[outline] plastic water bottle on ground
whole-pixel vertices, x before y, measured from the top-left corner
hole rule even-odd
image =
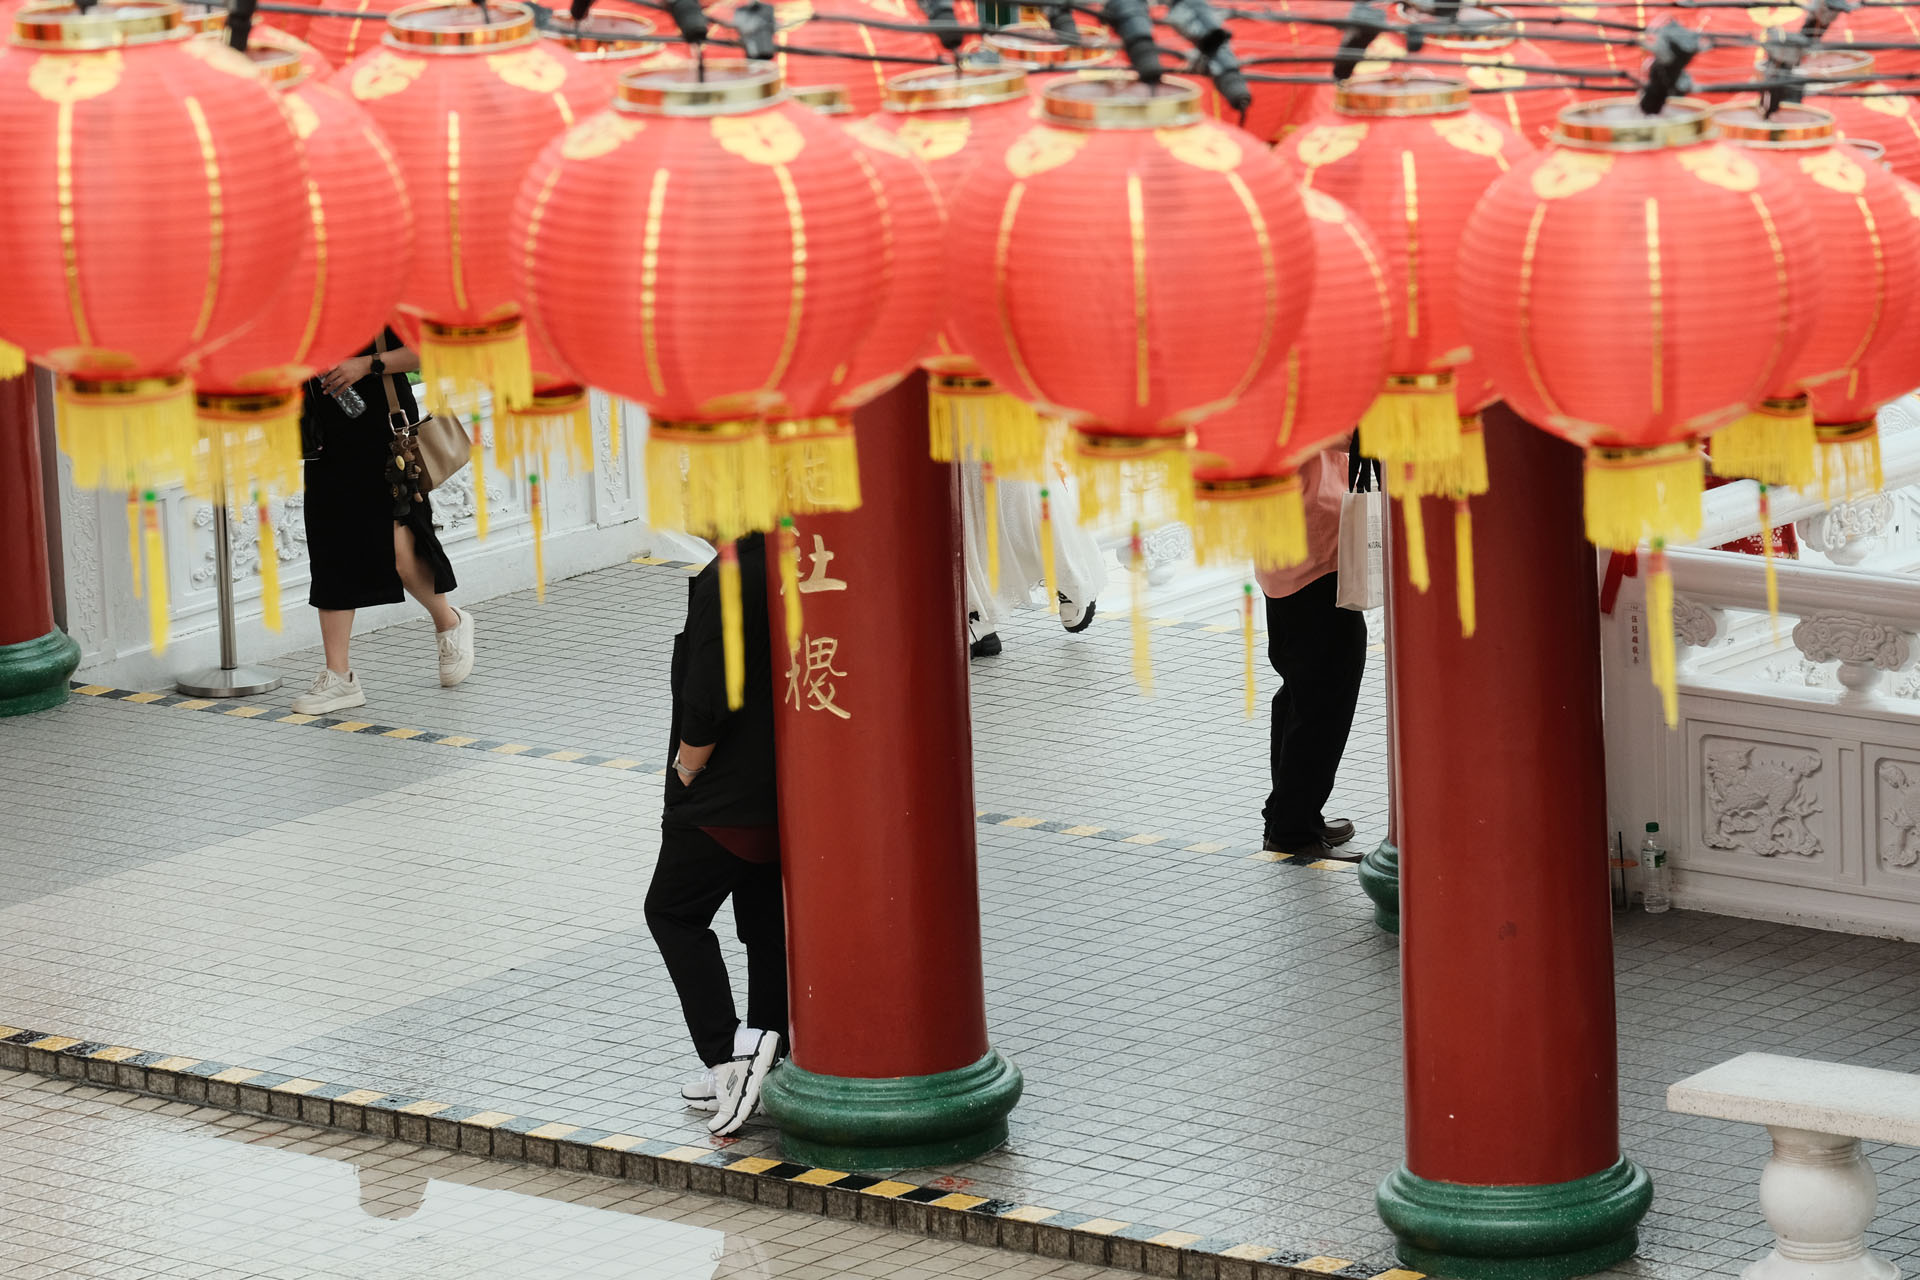
[[[1643,907],[1649,913],[1662,913],[1670,910],[1670,869],[1668,865],[1668,853],[1660,839],[1658,822],[1648,822],[1646,826],[1646,836],[1640,848],[1639,859],[1643,879],[1642,890]]]

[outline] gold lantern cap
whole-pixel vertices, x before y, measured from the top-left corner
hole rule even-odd
[[[1407,117],[1456,114],[1469,110],[1470,92],[1465,80],[1437,74],[1415,71],[1395,71],[1375,75],[1357,76],[1338,85],[1335,90],[1334,109],[1337,114],[1361,117]]]
[[[1637,98],[1623,97],[1594,100],[1562,109],[1552,139],[1557,144],[1585,150],[1613,152],[1649,151],[1690,145],[1707,140],[1714,135],[1713,108],[1698,99],[1670,98],[1657,115],[1650,116],[1642,112]]]
[[[1097,78],[1063,80],[1046,88],[1042,101],[1044,117],[1050,123],[1091,130],[1153,129],[1193,124],[1201,120],[1200,91],[1191,81],[1169,76],[1156,83],[1145,83],[1129,72]]]
[[[228,25],[228,11],[223,7],[217,7],[200,4],[188,4],[183,6],[183,18],[185,23],[194,33],[203,35],[212,32],[224,32]]]
[[[72,0],[36,0],[15,13],[11,41],[17,47],[68,52],[101,50],[190,38],[193,33],[179,5],[168,0],[121,0],[117,3],[94,5],[83,12]]]
[[[652,22],[635,14],[592,14],[584,28],[563,15],[556,15],[554,24],[540,34],[572,51],[580,60],[596,62],[658,55],[665,49],[662,43],[648,39],[657,29]]]
[[[758,111],[788,99],[780,71],[771,63],[752,61],[708,61],[702,76],[699,68],[691,66],[638,70],[622,75],[615,104],[618,109],[639,114],[680,117],[713,117]]]
[[[795,87],[788,91],[792,100],[823,115],[845,115],[853,113],[850,91],[844,85],[811,85]]]
[[[388,15],[384,44],[415,51],[428,50],[442,54],[493,53],[505,48],[529,44],[537,39],[532,11],[525,5],[509,0],[493,0],[484,7],[461,0],[429,0],[425,3],[403,6]]]
[[[263,81],[282,91],[290,89],[304,80],[308,74],[308,68],[298,54],[289,49],[250,45],[246,53]],[[205,39],[221,39],[220,35],[211,33],[201,38]]]
[[[1881,143],[1870,139],[1854,137],[1836,137],[1835,146],[1854,152],[1859,158],[1884,170],[1891,171],[1891,165],[1886,158],[1887,148]]]
[[[1079,28],[1079,43],[1069,43],[1065,36],[1043,23],[1017,23],[989,33],[982,38],[984,47],[998,53],[1005,62],[1035,71],[1073,70],[1080,67],[1113,62],[1117,51],[1115,46],[1100,39],[1097,28]]]
[[[1796,70],[1797,75],[1809,80],[1828,81],[1841,81],[1871,78],[1874,70],[1873,54],[1863,51],[1839,49],[1815,49],[1805,55]]]
[[[902,73],[889,79],[885,87],[884,106],[887,111],[906,113],[939,110],[962,110],[1020,100],[1028,93],[1027,71],[1023,67],[963,65],[957,68],[930,67]]]
[[[1723,106],[1714,111],[1714,121],[1724,141],[1744,148],[1770,150],[1804,150],[1831,146],[1836,140],[1834,115],[1822,109],[1797,103],[1781,104],[1768,116],[1758,104],[1742,103]]]

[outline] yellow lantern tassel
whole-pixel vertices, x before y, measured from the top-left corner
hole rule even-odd
[[[127,490],[126,513],[128,540],[129,562],[132,572],[133,590],[136,600],[143,595],[143,576],[142,572],[140,490],[131,484]]]
[[[1848,499],[1880,491],[1884,486],[1881,450],[1877,419],[1834,424],[1816,424],[1815,431],[1818,446],[1815,465],[1823,501],[1831,501],[1835,478],[1840,481],[1842,495]]]
[[[132,474],[143,487],[184,482],[196,473],[199,442],[191,383],[184,376],[140,379],[127,382],[85,380],[63,375],[56,385],[60,446],[72,458],[74,483],[83,488],[105,488]]]
[[[1661,695],[1666,725],[1670,728],[1677,727],[1677,683],[1673,612],[1673,586],[1662,540],[1655,540],[1650,559],[1650,572],[1647,587],[1650,664],[1653,681]]]
[[[1154,691],[1150,647],[1150,621],[1147,615],[1148,576],[1144,543],[1140,523],[1136,520],[1132,526],[1130,545],[1130,574],[1132,621],[1132,673],[1142,693],[1150,697]]]
[[[1408,491],[1400,499],[1405,537],[1408,579],[1418,592],[1426,592],[1430,585],[1430,572],[1426,545],[1424,520],[1418,495]]]
[[[743,705],[745,680],[740,570],[736,543],[723,540],[719,549],[719,577],[725,682],[727,703],[730,710],[737,710]]]
[[[775,478],[768,439],[757,420],[734,420],[718,422],[653,422],[649,428],[645,460],[649,497],[649,519],[656,528],[686,531],[718,541],[730,541],[751,532],[773,530],[777,518]]]
[[[1284,568],[1303,563],[1309,554],[1304,503],[1298,475],[1250,479],[1195,482],[1192,534],[1198,565],[1243,565],[1250,560],[1260,570]]]
[[[1382,391],[1362,417],[1359,426],[1362,453],[1387,462],[1435,462],[1454,457],[1461,449],[1461,420],[1454,401],[1454,375],[1450,372],[1388,376]]]
[[[1411,467],[1411,481],[1415,492],[1422,496],[1468,497],[1481,495],[1489,491],[1489,479],[1481,415],[1475,414],[1460,418],[1460,449],[1454,457],[1435,461],[1414,462]]]
[[[781,519],[779,562],[784,606],[786,636],[790,659],[797,662],[804,635],[804,624],[799,575],[799,555],[797,531],[790,516]]]
[[[490,524],[486,483],[487,465],[482,428],[478,416],[474,414],[471,418],[473,488],[475,504],[475,531],[477,539],[484,540],[488,535]]]
[[[1477,603],[1471,510],[1468,502],[1463,496],[1453,500],[1454,513],[1455,567],[1456,603],[1463,637],[1474,636],[1477,626]]]
[[[1766,593],[1768,612],[1775,645],[1779,645],[1779,599],[1768,486],[1762,482],[1759,486],[1758,505],[1760,518]]]
[[[1040,532],[1043,584],[1048,612],[1055,615],[1059,614],[1059,594],[1057,580],[1053,522],[1049,489],[1043,486],[1040,491],[1041,509],[1041,525]]]
[[[271,631],[278,632],[282,630],[279,570],[276,545],[268,498],[265,493],[256,488],[253,495],[255,504],[258,534],[257,543],[259,549],[263,624]]]
[[[529,408],[535,400],[529,350],[522,318],[516,317],[481,325],[444,325],[430,320],[423,322],[419,351],[423,388],[431,412],[470,412],[480,391],[490,391],[498,413]]]
[[[1251,719],[1255,715],[1257,699],[1256,668],[1256,646],[1254,588],[1252,583],[1244,583],[1243,588],[1244,704],[1245,718]]]
[[[1715,475],[1726,477],[1750,478],[1769,484],[1805,487],[1815,479],[1815,427],[1807,395],[1763,399],[1752,411],[1711,435],[1709,445]]]
[[[849,415],[775,421],[767,425],[771,463],[778,477],[775,496],[785,513],[800,514],[853,511],[860,506],[861,496],[854,428]]]
[[[541,472],[529,472],[529,488],[536,598],[538,602],[544,602],[545,588],[543,541],[544,525]],[[546,465],[543,457],[542,466]]]
[[[148,613],[151,648],[156,656],[164,654],[169,637],[170,616],[165,548],[154,490],[146,490],[142,496],[142,523],[146,565]]]
[[[26,373],[27,365],[23,351],[19,348],[0,340],[0,379],[19,377]]]
[[[1175,521],[1191,524],[1194,519],[1191,470],[1184,436],[1154,437],[1099,435],[1076,429],[1071,432],[1069,455],[1074,478],[1080,487],[1082,524],[1091,525],[1140,521],[1156,524]]]
[[[984,460],[981,465],[984,500],[984,535],[986,546],[986,566],[990,593],[997,594],[999,590],[1000,570],[999,514],[998,507],[998,485],[993,462]]]
[[[935,373],[929,379],[929,440],[931,457],[939,461],[973,461],[992,458],[1010,478],[1037,479],[1041,476],[1046,453],[1048,426],[1031,406],[1004,392],[990,379],[975,373]]]
[[[1688,544],[1701,532],[1705,469],[1697,444],[1690,440],[1645,448],[1589,447],[1585,453],[1584,502],[1587,537],[1595,546],[1627,553],[1635,550],[1644,539]]]

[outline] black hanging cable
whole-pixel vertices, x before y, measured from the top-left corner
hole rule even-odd
[[[228,11],[227,27],[227,40],[230,47],[239,52],[246,53],[257,6],[257,0],[234,0]]]
[[[953,0],[919,0],[919,7],[926,17],[938,27],[938,37],[943,47],[952,52],[958,52],[967,37],[957,23]]]
[[[1674,23],[1662,25],[1654,34],[1653,60],[1648,72],[1648,80],[1639,97],[1640,111],[1647,116],[1659,116],[1670,97],[1683,95],[1692,89],[1692,82],[1686,71],[1687,65],[1702,47],[1700,34]]]
[[[1206,0],[1172,0],[1167,9],[1166,22],[1194,47],[1194,70],[1207,74],[1222,98],[1244,116],[1252,102],[1252,91],[1244,76],[1237,56],[1231,45],[1230,34],[1222,23],[1218,14]]]
[[[1763,73],[1767,86],[1762,92],[1762,115],[1770,118],[1782,104],[1802,102],[1806,79],[1798,72],[1806,53],[1816,37],[1801,33],[1774,30],[1769,32],[1765,46],[1766,62]]]
[[[1386,12],[1364,0],[1356,0],[1340,27],[1340,43],[1333,60],[1332,76],[1336,82],[1344,82],[1350,78],[1375,39],[1391,27]]]
[[[774,58],[777,50],[775,9],[764,0],[748,0],[735,8],[731,16],[731,22],[745,57],[751,60],[767,61]]]
[[[1107,0],[1100,12],[1102,18],[1121,41],[1130,65],[1141,81],[1148,84],[1156,84],[1161,80],[1163,72],[1159,51],[1154,39],[1152,19],[1145,0]]]

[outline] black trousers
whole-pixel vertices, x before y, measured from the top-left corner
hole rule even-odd
[[[1323,808],[1330,796],[1351,728],[1365,664],[1367,627],[1360,612],[1337,607],[1337,575],[1329,572],[1288,597],[1266,599],[1270,663],[1284,683],[1272,700],[1271,761],[1272,790],[1263,812],[1266,842],[1285,848],[1308,844],[1319,837],[1325,822]]]
[[[748,956],[747,1026],[788,1035],[788,999],[783,898],[780,865],[750,863],[734,855],[698,828],[665,828],[660,853],[645,902],[645,917],[677,991],[696,1050],[709,1068],[733,1057],[733,1036],[740,1023],[727,970],[711,923],[721,904],[732,896],[737,934]]]

